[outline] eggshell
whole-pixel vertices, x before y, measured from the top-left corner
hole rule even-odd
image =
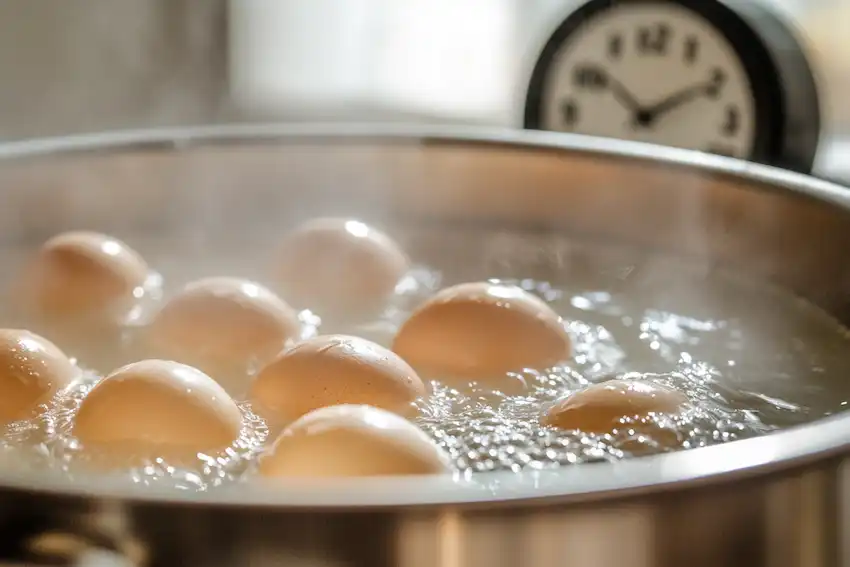
[[[300,328],[297,313],[279,297],[260,284],[236,278],[217,277],[198,280],[185,286],[183,290],[168,301],[151,322],[147,330],[147,336],[153,355],[172,359],[199,367],[217,379],[222,375],[245,370],[251,365],[260,365],[280,352],[288,341],[299,338]]]
[[[225,449],[239,437],[242,416],[236,404],[218,383],[198,369],[177,362],[151,359],[132,363],[116,370],[96,385],[85,397],[74,420],[73,432],[85,446],[104,448],[122,455],[130,453],[151,457],[163,456],[189,459],[198,452],[213,453]]]
[[[283,239],[276,265],[276,273],[284,296],[300,308],[308,308],[326,319],[345,319],[376,314],[386,306],[396,287],[409,268],[408,258],[395,242],[385,234],[366,224],[352,219],[321,218],[309,221],[295,229]]]
[[[457,377],[481,381],[501,379],[507,372],[520,371],[525,368],[542,369],[567,360],[571,353],[571,342],[562,320],[545,302],[516,286],[482,282],[461,284],[441,290],[417,309],[401,327],[391,348],[427,378]]]
[[[417,475],[450,473],[452,469],[449,456],[415,425],[400,416],[379,408],[363,405],[341,405],[321,408],[305,415],[288,427],[277,439],[269,452],[261,458],[259,471],[265,477],[354,477],[396,475]]]
[[[136,303],[135,293],[141,289],[149,275],[148,266],[141,256],[126,244],[110,236],[92,232],[75,231],[61,234],[47,241],[43,246],[27,271],[19,289],[27,296],[30,307],[39,313],[51,317],[73,317],[120,318]]]
[[[262,413],[277,422],[289,421],[322,407],[341,404],[367,404],[402,414],[410,414],[414,409],[411,403],[426,393],[424,385],[414,370],[397,355],[375,343],[358,337],[342,335],[326,335],[305,340],[286,350],[259,372],[252,385],[251,399]]]
[[[606,434],[623,427],[634,428],[653,427],[653,417],[664,415],[674,415],[680,412],[687,399],[683,393],[651,382],[632,380],[612,380],[589,386],[572,394],[557,402],[545,412],[541,421],[545,425],[565,430],[579,430],[586,433],[597,434]]]
[[[49,401],[52,397],[72,384],[80,376],[80,371],[60,349],[47,339],[25,330],[9,329],[1,329],[0,334],[0,420],[6,423],[33,415],[39,406]]]

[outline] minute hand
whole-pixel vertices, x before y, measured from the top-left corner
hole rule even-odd
[[[668,97],[654,105],[644,108],[641,114],[645,123],[652,123],[662,115],[684,104],[709,93],[714,86],[714,82],[709,82],[687,88],[680,91]]]

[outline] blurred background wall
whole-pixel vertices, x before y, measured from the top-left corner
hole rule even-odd
[[[227,4],[225,0],[77,0],[57,3],[51,0],[0,0],[0,138],[12,138],[131,127],[142,127],[205,122],[218,119],[226,86],[226,30]]]
[[[549,33],[580,0],[213,0],[0,0],[0,140],[89,131],[249,120],[392,120],[472,123],[518,126],[529,68]],[[736,0],[766,2],[797,24],[819,78],[825,110],[824,160],[849,162],[850,112],[850,0]]]

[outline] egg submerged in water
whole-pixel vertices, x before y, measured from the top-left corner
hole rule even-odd
[[[251,400],[259,412],[275,423],[286,423],[321,407],[344,404],[366,404],[408,416],[414,412],[413,402],[426,394],[425,386],[414,370],[396,354],[377,344],[362,338],[344,335],[323,335],[302,341],[284,351],[258,373],[251,387]]]
[[[449,456],[415,425],[402,417],[382,409],[364,405],[341,405],[321,408],[305,415],[289,426],[277,439],[268,452],[260,458],[259,473],[266,477],[296,477],[307,478],[445,474],[453,471]]]
[[[688,399],[682,392],[661,385],[646,381],[627,379],[615,379],[589,386],[565,397],[545,411],[541,420],[541,424],[564,430],[578,430],[585,433],[603,435],[625,428],[656,436],[659,441],[666,443],[675,442],[675,434],[661,431],[659,418],[663,416],[674,416],[680,414]]]
[[[241,395],[247,387],[246,373],[252,365],[259,366],[280,352],[289,341],[299,338],[300,324],[297,314],[289,305],[267,288],[254,282],[236,278],[214,277],[198,280],[186,285],[181,292],[169,300],[153,318],[146,332],[151,355],[176,360],[200,368],[220,382],[235,395]]]
[[[242,416],[237,405],[218,383],[198,369],[173,361],[151,359],[132,363],[116,370],[94,386],[83,400],[74,419],[73,433],[83,444],[85,448],[96,448],[104,456],[119,460],[140,458],[147,459],[162,457],[179,461],[191,461],[200,453],[214,454],[228,448],[240,435]]]
[[[567,360],[571,354],[571,342],[562,320],[544,301],[516,286],[482,282],[461,284],[441,290],[417,309],[400,328],[391,348],[424,376],[430,378],[456,380],[461,379],[480,381],[498,386],[505,384],[505,374],[529,368],[542,369]]]
[[[294,229],[283,240],[276,262],[275,272],[284,296],[300,308],[308,308],[315,311],[325,319],[340,320],[365,317],[376,314],[386,307],[397,285],[408,271],[409,263],[407,256],[389,236],[362,222],[352,219],[320,218],[309,221]]]
[[[75,231],[57,235],[46,242],[24,270],[11,289],[13,302],[12,314],[18,325],[52,337],[70,355],[78,359],[82,366],[105,371],[125,361],[124,350],[125,324],[134,321],[139,315],[142,302],[150,292],[156,289],[157,282],[144,259],[125,243],[110,236],[93,232]]]
[[[51,398],[71,385],[80,375],[80,371],[72,362],[55,344],[40,336],[25,330],[9,329],[1,329],[0,335],[0,421],[6,423],[32,416],[39,406],[48,402]]]
[[[149,275],[149,269],[144,259],[124,242],[109,236],[93,232],[75,231],[57,235],[45,243],[25,273],[19,288],[26,297],[27,308],[49,319],[81,318],[102,320],[107,319],[117,322],[131,310]]]

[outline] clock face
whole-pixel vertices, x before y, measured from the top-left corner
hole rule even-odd
[[[624,3],[597,12],[571,32],[554,54],[542,87],[540,127],[550,130],[634,140],[699,150],[742,158],[749,158],[754,150],[757,128],[755,98],[744,66],[726,37],[697,13],[669,2],[643,2],[632,4]]]

